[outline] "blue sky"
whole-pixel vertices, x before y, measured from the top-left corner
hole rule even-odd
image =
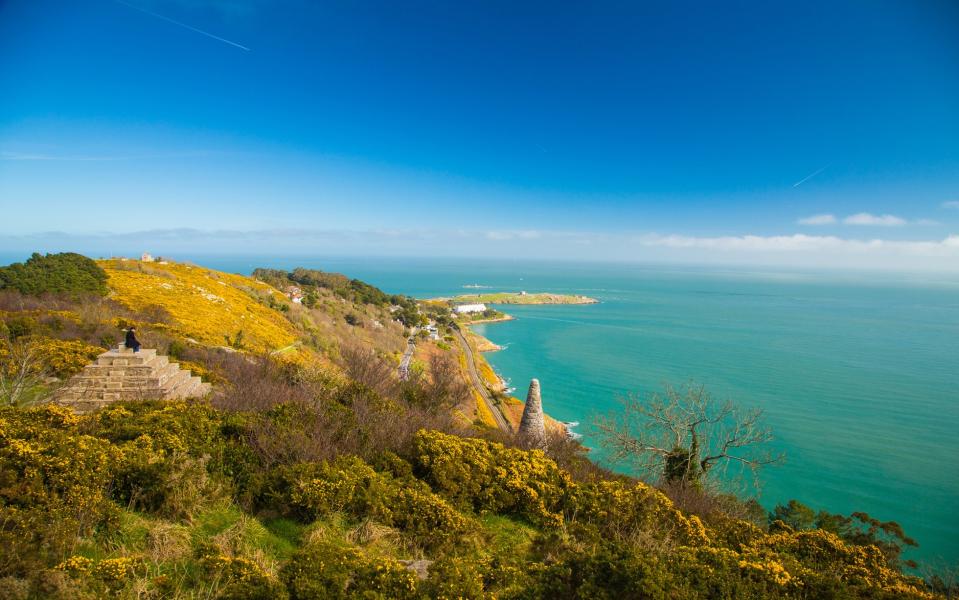
[[[453,2],[309,2],[294,0],[8,0],[0,3],[0,250],[12,251],[73,249],[92,252],[148,246],[155,252],[276,252],[530,257],[959,269],[959,5],[950,1],[475,3]]]

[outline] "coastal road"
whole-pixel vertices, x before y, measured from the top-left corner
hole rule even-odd
[[[453,332],[465,355],[468,369],[474,388],[478,391],[496,421],[499,428],[503,431],[509,433],[513,433],[513,429],[501,412],[493,400],[487,388],[483,383],[476,368],[472,349],[467,341],[460,331],[454,328]]]

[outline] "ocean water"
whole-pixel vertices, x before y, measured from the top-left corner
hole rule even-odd
[[[944,276],[759,271],[617,265],[510,262],[348,259],[286,259],[266,262],[279,267],[302,265],[340,271],[395,292],[423,297],[472,292],[465,285],[485,286],[489,290],[520,290],[583,294],[597,298],[601,304],[576,306],[506,306],[514,321],[477,326],[476,331],[507,349],[485,355],[494,368],[523,394],[530,378],[540,378],[545,411],[560,420],[578,422],[585,444],[594,445],[588,425],[596,414],[614,410],[624,393],[662,389],[662,383],[702,382],[715,397],[732,399],[742,406],[763,408],[786,462],[762,470],[760,500],[768,509],[793,497],[815,508],[846,514],[862,510],[881,520],[897,520],[921,545],[909,555],[921,561],[959,563],[959,278]],[[232,264],[214,259],[196,262],[247,273],[258,259]]]
[[[679,384],[689,381],[705,384],[714,396],[732,399],[743,406],[763,408],[786,462],[762,470],[760,500],[768,508],[792,498],[831,512],[865,511],[882,520],[897,520],[921,545],[910,557],[956,565],[959,557],[959,280],[945,276],[760,271],[620,265],[510,262],[284,257],[231,258],[194,256],[189,259],[209,267],[248,274],[255,266],[283,268],[303,266],[343,272],[394,292],[424,297],[473,292],[464,285],[486,286],[490,291],[519,290],[583,294],[599,299],[601,304],[577,306],[504,306],[515,321],[477,326],[476,330],[507,349],[485,356],[498,372],[516,386],[521,398],[531,377],[542,381],[544,409],[559,420],[579,422],[585,444],[594,445],[588,426],[594,415],[614,410],[622,394],[661,389],[663,382]]]

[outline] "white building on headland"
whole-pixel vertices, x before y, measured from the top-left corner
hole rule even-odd
[[[486,311],[487,309],[486,305],[482,303],[476,303],[472,304],[464,304],[458,305],[453,308],[454,312],[458,314],[463,314],[480,313]]]
[[[153,256],[149,253],[148,252],[144,252],[141,256],[141,261],[144,262],[153,262],[154,260]]]

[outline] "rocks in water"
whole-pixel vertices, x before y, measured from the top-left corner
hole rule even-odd
[[[546,437],[544,416],[542,405],[540,386],[538,379],[531,380],[525,406],[519,427],[518,435],[523,438],[531,442],[534,446],[541,447],[546,447]]]

